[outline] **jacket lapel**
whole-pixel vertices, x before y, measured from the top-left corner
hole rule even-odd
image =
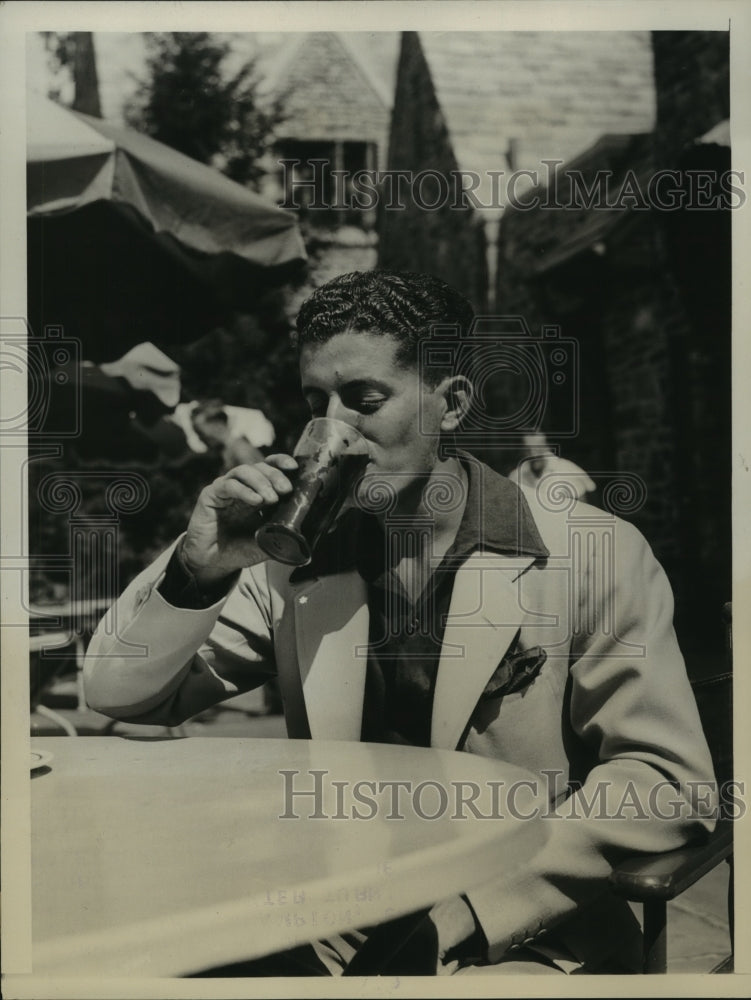
[[[434,696],[431,731],[431,745],[436,748],[455,749],[482,692],[522,623],[524,612],[520,602],[517,579],[535,560],[535,556],[507,556],[475,552],[457,572],[445,630]]]
[[[436,748],[455,749],[484,688],[506,652],[524,618],[517,579],[535,560],[535,555],[506,557],[502,555],[473,553],[456,574],[437,675],[432,714],[431,745]],[[298,666],[311,739],[360,740],[366,675],[369,620],[366,584],[355,570],[308,580],[292,586]]]
[[[311,737],[315,739],[360,740],[366,672],[369,620],[366,585],[356,570],[309,580],[293,587],[297,652],[302,689]]]

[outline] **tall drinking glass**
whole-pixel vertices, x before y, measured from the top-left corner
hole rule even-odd
[[[300,566],[308,564],[317,545],[330,528],[368,463],[369,457],[366,441],[356,429],[347,423],[331,418],[315,418],[307,424],[293,452],[299,469],[293,474],[293,492],[266,512],[266,520],[256,533],[256,540],[261,549],[275,561]]]

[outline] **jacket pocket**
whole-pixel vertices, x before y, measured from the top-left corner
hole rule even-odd
[[[495,700],[510,694],[523,692],[535,681],[547,659],[547,654],[544,648],[539,646],[518,650],[518,644],[521,630],[519,630],[506,653],[493,674],[480,697],[480,700]]]

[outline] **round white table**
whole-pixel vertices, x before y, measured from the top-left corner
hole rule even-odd
[[[368,926],[418,909],[483,883],[507,867],[526,863],[543,845],[548,826],[533,815],[545,810],[547,789],[518,767],[464,753],[359,743],[258,739],[142,739],[88,738],[33,738],[32,751],[51,756],[48,766],[36,770],[31,784],[33,973],[84,976],[177,976],[267,954],[353,928]]]

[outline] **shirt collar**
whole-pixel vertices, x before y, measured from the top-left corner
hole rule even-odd
[[[467,554],[477,548],[515,555],[530,555],[546,559],[550,554],[540,535],[528,503],[521,490],[512,482],[466,452],[456,453],[468,474],[468,495],[464,512],[452,550],[459,554]]]

